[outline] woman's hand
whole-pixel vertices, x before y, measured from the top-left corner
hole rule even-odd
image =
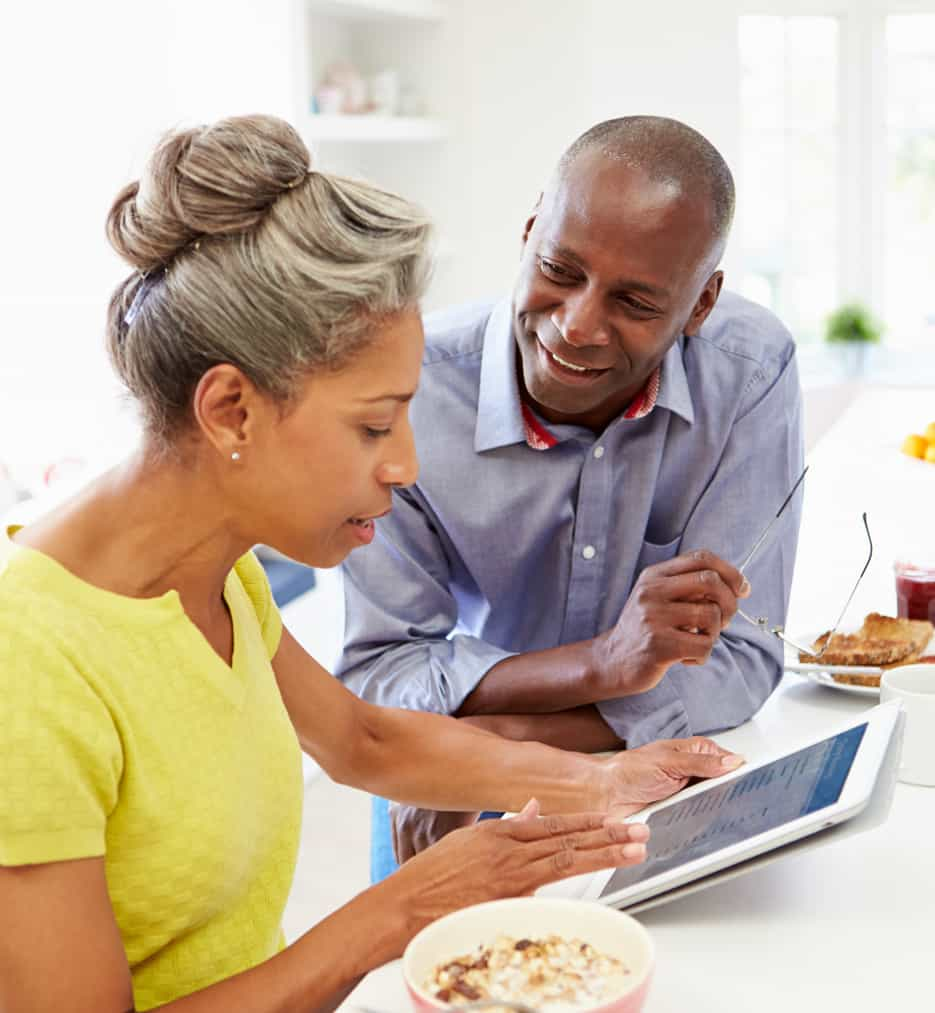
[[[474,826],[453,831],[436,844],[412,858],[381,885],[394,892],[398,903],[411,919],[408,927],[413,934],[429,922],[449,912],[480,902],[530,894],[548,882],[605,868],[635,865],[644,859],[649,830],[643,825],[607,821],[605,813],[538,815],[538,803],[533,799],[515,819],[482,821]]]
[[[621,753],[605,761],[607,781],[607,811],[614,817],[626,817],[649,804],[666,798],[685,787],[691,779],[716,777],[734,770],[744,762],[743,758],[724,749],[711,740],[703,737],[693,737],[688,739],[663,740]]]

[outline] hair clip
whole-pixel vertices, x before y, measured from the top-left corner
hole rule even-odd
[[[141,282],[123,319],[124,327],[128,329],[137,317],[148,294],[156,283],[163,277],[166,271],[165,264],[146,272],[141,272]]]
[[[310,170],[306,170],[298,177],[285,185],[287,189],[294,189],[303,183],[312,174]]]

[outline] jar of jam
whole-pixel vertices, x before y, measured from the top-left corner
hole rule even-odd
[[[903,618],[929,620],[935,624],[935,565],[922,566],[903,562],[898,562],[894,565],[897,603],[897,615]]]

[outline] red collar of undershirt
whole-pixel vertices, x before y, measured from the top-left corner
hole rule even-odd
[[[655,406],[658,396],[660,383],[661,367],[657,367],[648,379],[642,390],[634,398],[623,414],[624,419],[640,419],[649,414]],[[555,446],[558,441],[537,418],[527,403],[523,401],[521,406],[526,443],[533,449],[545,450]]]

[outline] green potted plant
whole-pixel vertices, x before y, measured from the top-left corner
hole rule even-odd
[[[842,306],[828,318],[826,326],[826,340],[831,344],[838,347],[847,371],[853,374],[862,372],[867,347],[871,344],[879,342],[882,328],[865,307],[858,303],[849,303]]]

